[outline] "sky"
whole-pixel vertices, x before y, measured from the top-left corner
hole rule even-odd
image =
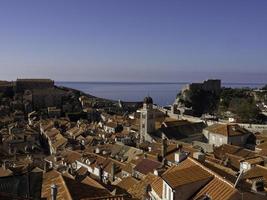
[[[210,78],[219,78],[226,82],[253,83],[260,83],[267,82],[267,0],[262,0],[0,0],[0,80],[14,80],[18,78],[49,78],[59,81],[139,81],[173,82],[198,81]]]

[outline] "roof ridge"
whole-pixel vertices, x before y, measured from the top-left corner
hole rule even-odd
[[[188,159],[189,159],[197,165],[208,172],[209,173],[213,175],[217,178],[224,182],[230,186],[234,188],[234,185],[230,182],[223,178],[223,177],[216,173],[204,166],[200,163],[192,158],[188,157]]]
[[[267,170],[267,167],[257,164],[256,165],[256,166],[264,169]]]
[[[71,200],[72,198],[72,197],[68,187],[64,179],[63,174],[62,175],[59,171],[60,175],[60,179],[64,182],[63,183],[62,185],[66,188],[67,192],[67,194],[70,198]]]

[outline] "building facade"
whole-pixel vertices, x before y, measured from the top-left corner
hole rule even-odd
[[[144,99],[143,106],[143,107],[140,112],[140,143],[144,142],[145,141],[152,142],[152,138],[150,135],[154,130],[155,132],[155,115],[153,107],[153,100],[151,97],[147,97]]]

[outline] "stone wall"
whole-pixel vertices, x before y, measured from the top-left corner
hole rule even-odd
[[[221,88],[221,80],[216,80],[217,79],[213,80],[206,80],[202,83],[192,83],[187,85],[182,89],[182,93],[187,90],[196,90],[200,89],[206,91],[213,91],[217,93],[219,93],[219,92]]]
[[[25,90],[42,89],[53,88],[54,86],[54,81],[50,79],[17,79],[16,84],[16,91],[19,92],[24,92]]]

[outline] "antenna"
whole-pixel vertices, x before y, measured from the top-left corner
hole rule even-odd
[[[241,170],[239,176],[238,176],[234,185],[234,188],[236,188],[238,183],[239,183],[240,180],[243,175],[244,170]]]

